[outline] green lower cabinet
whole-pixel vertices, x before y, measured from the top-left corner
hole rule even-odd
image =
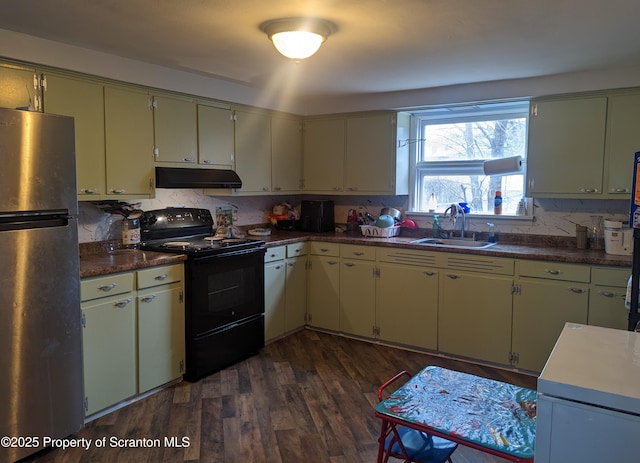
[[[586,324],[589,300],[589,289],[587,284],[577,282],[537,280],[519,280],[517,292],[514,296],[512,345],[513,357],[512,363],[520,369],[529,370],[538,372],[542,370],[566,322]]]
[[[82,303],[83,332],[84,384],[86,393],[85,406],[85,417],[137,394],[136,371],[136,305],[134,293],[126,294],[104,298]]]
[[[307,291],[308,291],[308,303],[309,325],[313,327],[338,331],[340,327],[340,261],[339,257],[331,256],[324,256],[312,255],[309,259],[309,275]]]
[[[345,333],[366,337],[373,337],[376,318],[376,297],[375,262],[351,259],[343,259],[340,268],[340,330]]]
[[[289,332],[300,328],[304,326],[306,322],[307,300],[307,291],[306,287],[307,275],[306,265],[307,259],[306,255],[299,257],[287,258],[285,261],[285,305],[284,328],[285,332]]]
[[[266,263],[264,270],[265,300],[265,340],[268,341],[278,337],[284,333],[285,313],[285,264],[283,259],[278,261]]]
[[[440,280],[438,323],[438,348],[440,352],[501,364],[508,363],[511,344],[512,298],[513,277],[483,276],[451,270],[442,270]]]
[[[184,302],[182,284],[175,283],[169,287],[164,287],[138,291],[138,393],[145,392],[181,377],[184,372],[185,346]]]
[[[439,271],[406,265],[386,264],[381,264],[379,268],[379,276],[377,283],[376,319],[378,338],[385,341],[433,350],[437,350],[438,290]]]

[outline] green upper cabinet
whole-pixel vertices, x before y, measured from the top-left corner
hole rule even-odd
[[[50,73],[47,77],[47,90],[44,96],[44,110],[48,113],[59,114],[74,117],[75,129],[76,161],[78,200],[92,200],[101,199],[106,191],[104,120],[103,87],[99,82],[79,79]]]
[[[236,171],[242,181],[242,188],[238,191],[242,193],[267,193],[271,191],[271,134],[270,117],[266,112],[243,110],[235,110],[235,143],[236,151],[235,155]]]
[[[614,198],[627,199],[631,191],[631,169],[634,158],[634,153],[640,151],[640,103],[640,94],[619,94],[610,97],[608,103],[608,114],[604,185],[604,192],[610,197]]]
[[[42,93],[41,88],[41,77],[34,68],[4,64],[0,66],[0,107],[9,108],[13,109],[30,107],[36,110],[41,110]]]
[[[197,104],[197,111],[198,137],[198,163],[203,166],[208,166],[229,169],[233,168],[234,160],[234,127],[233,114],[229,108],[224,108],[202,104]]]
[[[303,187],[306,192],[341,192],[343,188],[343,181],[345,146],[345,137],[346,123],[344,117],[330,118],[306,119],[304,123],[303,136]]]
[[[105,128],[106,150],[107,196],[113,199],[117,197],[125,199],[134,198],[153,197],[155,181],[153,148],[154,144],[154,131],[150,97],[146,91],[139,90],[132,88],[106,86],[105,90]]]
[[[287,115],[273,114],[271,118],[271,144],[272,168],[271,172],[272,178],[271,184],[273,193],[296,193],[300,191],[302,178],[302,141],[301,128],[302,122],[301,118]]]
[[[542,197],[576,197],[601,196],[602,192],[603,160],[607,106],[607,97],[591,97],[570,99],[533,101],[531,105],[527,161],[527,196]]]
[[[155,144],[154,154],[156,162],[167,163],[197,164],[198,160],[197,141],[197,110],[195,101],[188,98],[180,98],[172,96],[153,95],[153,113]]]

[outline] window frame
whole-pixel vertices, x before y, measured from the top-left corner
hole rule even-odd
[[[424,141],[423,128],[429,122],[440,124],[462,123],[492,120],[525,118],[525,137],[522,157],[523,155],[523,194],[526,194],[526,166],[530,109],[530,99],[514,99],[479,102],[453,105],[444,105],[420,108],[412,111],[410,133],[411,138],[410,163],[409,213],[416,215],[428,215],[439,214],[443,211],[430,212],[419,210],[423,176],[419,174],[428,167],[430,175],[436,170],[438,175],[484,175],[483,164],[486,159],[427,161],[421,160]],[[473,217],[497,217],[492,214],[472,213]],[[502,214],[507,218],[521,217],[514,214]]]

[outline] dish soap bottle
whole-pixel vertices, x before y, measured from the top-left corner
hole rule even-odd
[[[502,205],[503,199],[500,190],[497,190],[495,195],[494,202],[494,214],[498,215],[502,214]]]
[[[440,237],[440,229],[438,217],[437,215],[434,215],[433,224],[432,226],[433,238],[439,239]]]
[[[436,210],[437,206],[437,200],[434,192],[432,192],[428,201],[427,207],[428,211],[429,212],[433,212]]]

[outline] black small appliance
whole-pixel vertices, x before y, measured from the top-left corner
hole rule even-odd
[[[334,231],[335,227],[334,212],[334,202],[331,200],[303,200],[301,203],[300,226],[301,230],[311,232],[321,232]]]

